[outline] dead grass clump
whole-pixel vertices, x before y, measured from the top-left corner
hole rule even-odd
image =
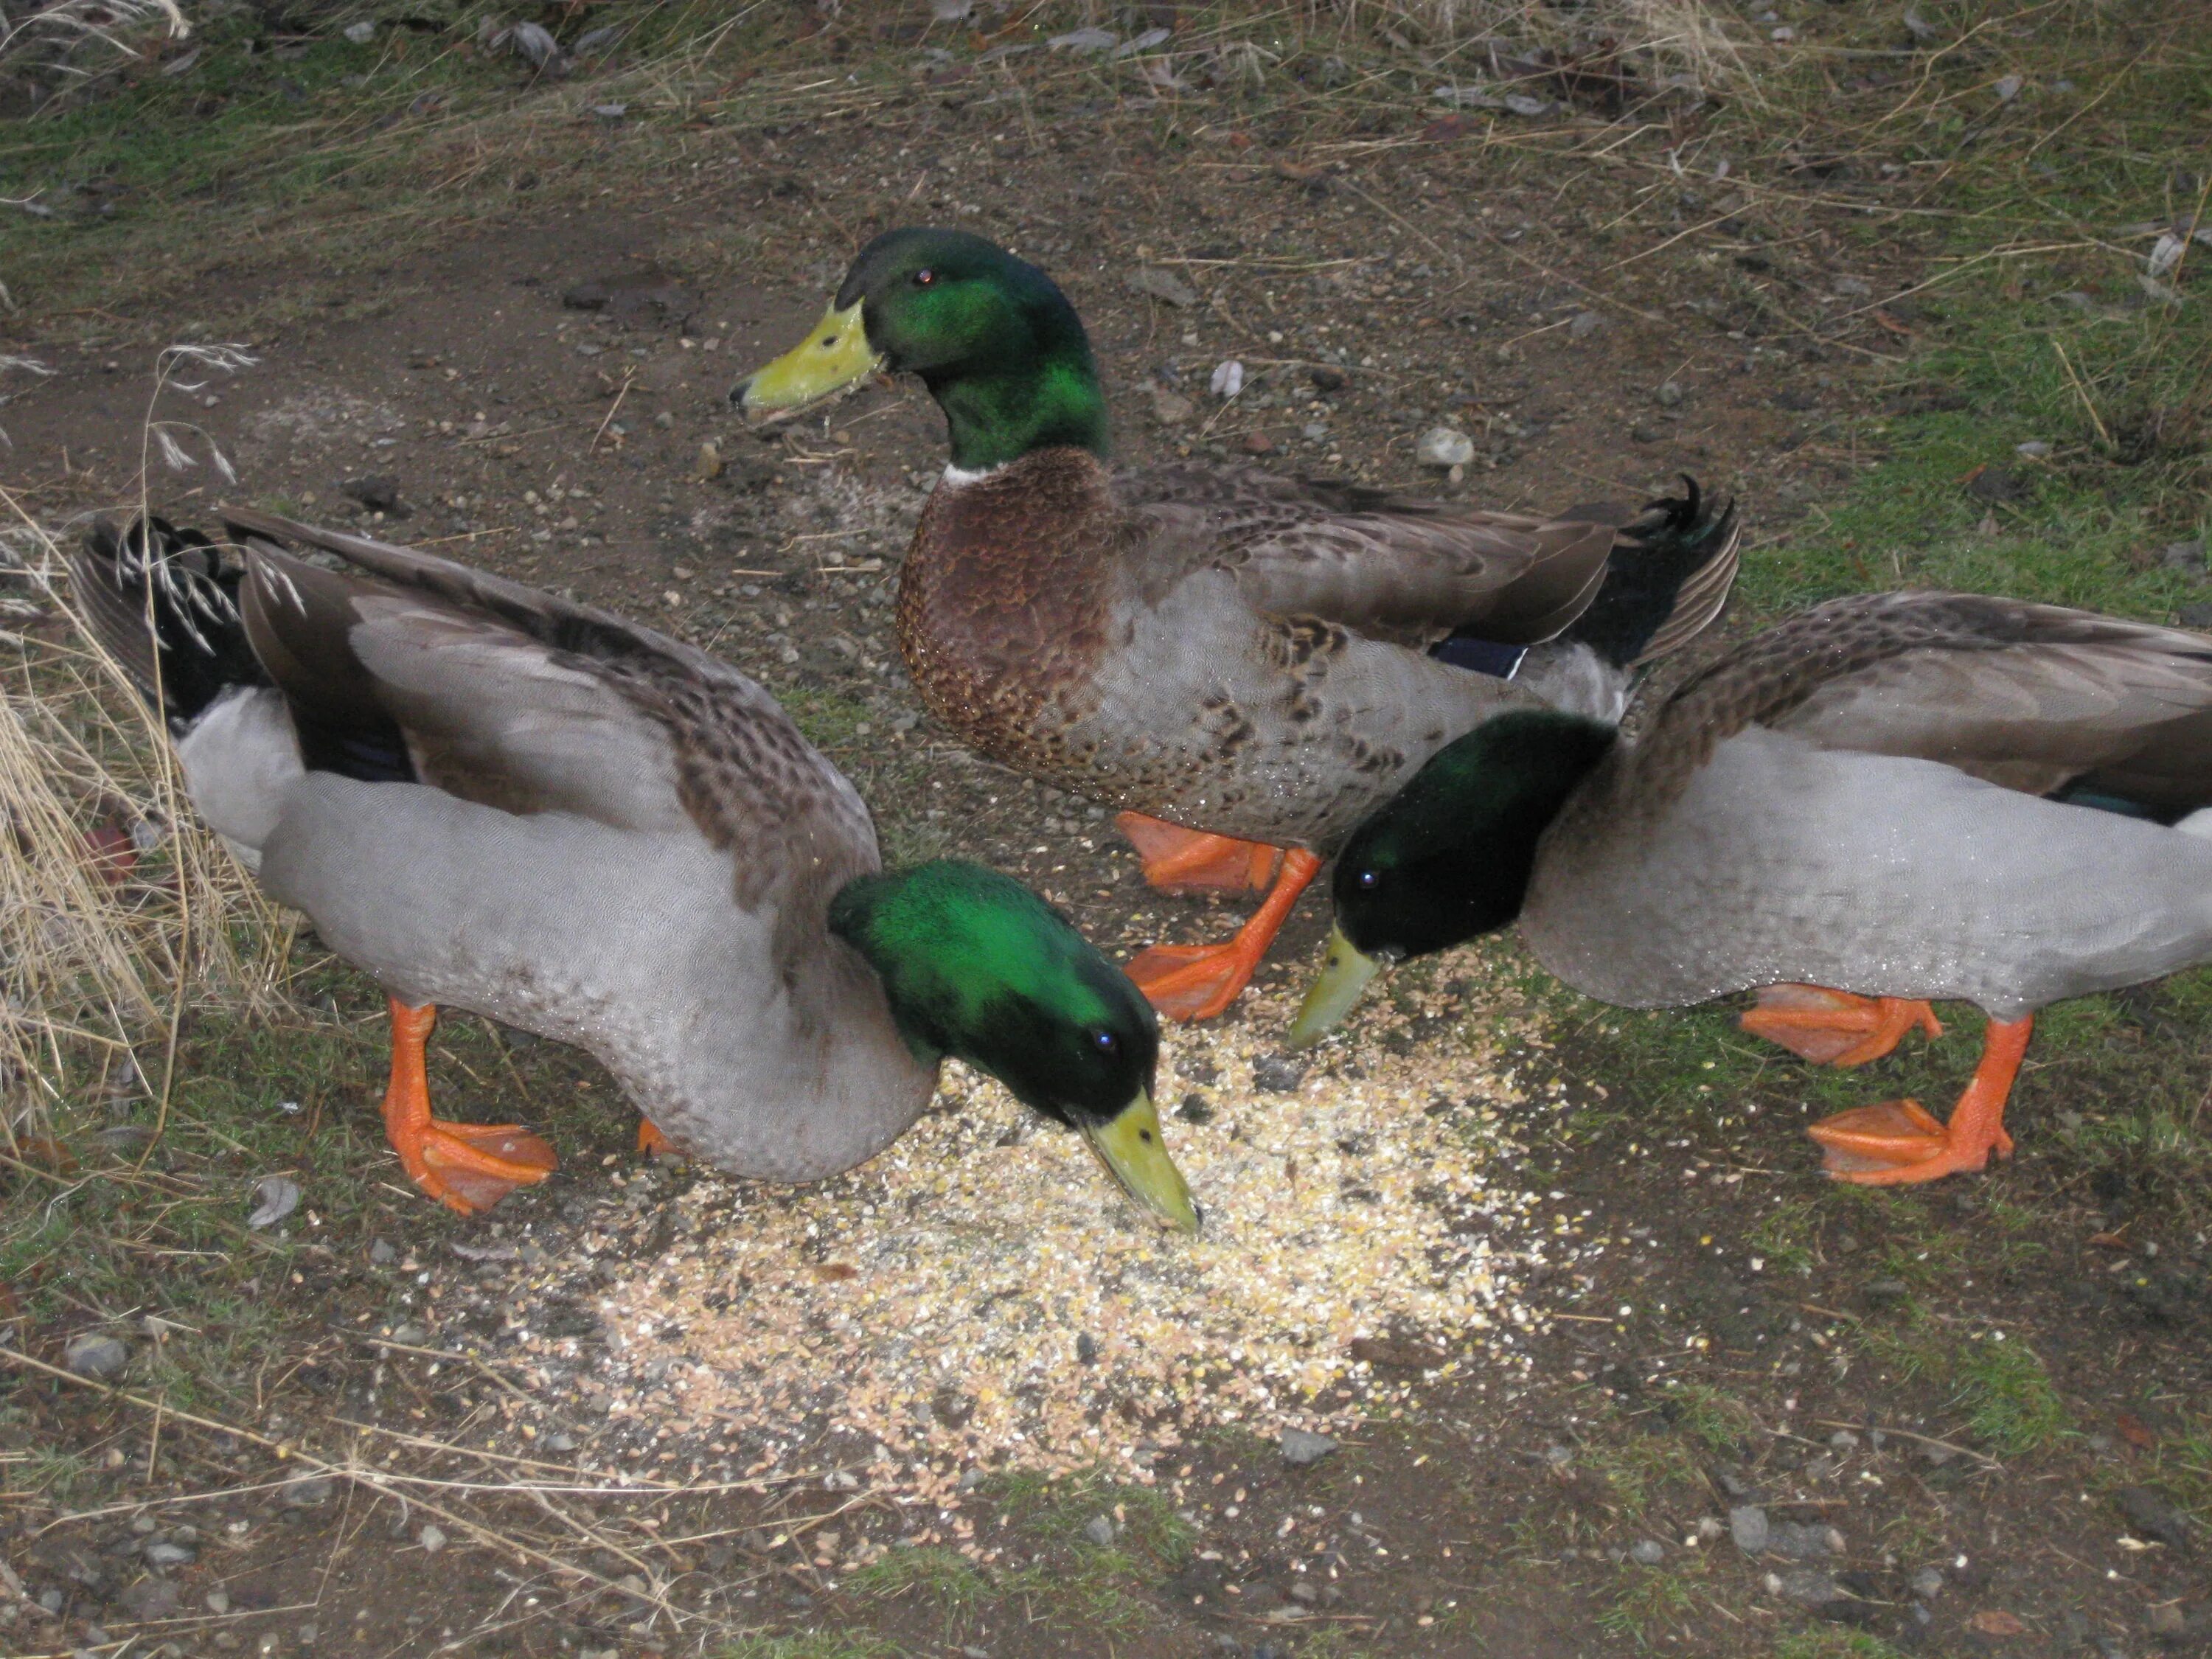
[[[165,739],[112,661],[89,644],[58,576],[65,561],[54,536],[0,491],[0,1150],[50,1159],[63,1133],[82,1127],[96,1105],[152,1101],[157,1126],[166,1105],[179,1020],[195,1004],[259,1000],[271,994],[275,918],[225,850],[191,819]]]
[[[14,70],[45,82],[48,91],[79,81],[120,62],[141,58],[164,40],[182,40],[192,30],[179,0],[18,0],[14,3],[0,3],[0,70]]]

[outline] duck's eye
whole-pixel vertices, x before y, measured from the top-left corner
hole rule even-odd
[[[1118,1053],[1120,1046],[1118,1036],[1111,1031],[1101,1030],[1091,1034],[1094,1046],[1100,1054],[1109,1054]]]
[[[936,273],[931,268],[923,268],[915,273],[912,279],[914,285],[918,288],[926,288],[933,284],[936,280]]]
[[[1375,869],[1370,868],[1360,871],[1356,877],[1356,884],[1363,890],[1372,890],[1379,884],[1379,874]]]

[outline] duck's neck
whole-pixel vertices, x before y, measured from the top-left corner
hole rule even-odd
[[[1110,451],[1104,398],[1087,343],[1079,331],[1073,337],[1047,339],[1039,351],[1000,370],[979,372],[971,367],[955,378],[922,377],[947,419],[952,467],[965,473],[982,473],[1037,449],[1051,447],[1080,447],[1105,459]]]

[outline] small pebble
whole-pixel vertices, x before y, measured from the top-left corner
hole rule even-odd
[[[1417,445],[1416,458],[1424,465],[1440,470],[1463,465],[1473,460],[1475,453],[1473,441],[1468,434],[1455,428],[1439,426],[1430,429],[1422,435]]]
[[[1664,1559],[1665,1551],[1661,1543],[1655,1540],[1644,1539],[1635,1543],[1629,1551],[1630,1558],[1638,1564],[1648,1566],[1656,1566]]]
[[[1279,1443],[1285,1461],[1291,1465],[1301,1467],[1313,1464],[1338,1449],[1340,1443],[1330,1437],[1296,1428],[1284,1430]]]
[[[128,1364],[131,1352],[127,1344],[112,1336],[87,1333],[70,1338],[64,1348],[64,1365],[72,1373],[97,1382],[119,1375]]]
[[[1084,1530],[1085,1537],[1093,1544],[1102,1548],[1109,1547],[1115,1540],[1115,1527],[1111,1518],[1104,1515],[1093,1516],[1085,1525]]]
[[[1923,1600],[1932,1600],[1942,1591],[1946,1580],[1941,1570],[1932,1566],[1926,1566],[1915,1572],[1910,1581],[1910,1589],[1914,1595]]]
[[[1856,1449],[1861,1443],[1859,1437],[1850,1430],[1838,1430],[1829,1437],[1828,1444],[1836,1449],[1846,1451]]]
[[[334,1486],[329,1475],[295,1475],[280,1488],[276,1499],[287,1509],[314,1509],[315,1504],[326,1504]]]
[[[1671,379],[1662,383],[1655,393],[1656,400],[1662,407],[1672,408],[1679,406],[1684,401],[1684,391],[1678,383]]]
[[[423,1526],[417,1535],[417,1540],[425,1553],[434,1554],[442,1550],[448,1541],[447,1534],[433,1522]]]
[[[1847,1599],[1833,1577],[1823,1570],[1800,1568],[1779,1576],[1769,1575],[1771,1591],[1808,1607],[1823,1607]]]
[[[1755,1555],[1765,1551],[1768,1546],[1771,1529],[1767,1514],[1763,1508],[1754,1505],[1743,1505],[1730,1510],[1728,1519],[1729,1533],[1737,1547],[1747,1555]]]

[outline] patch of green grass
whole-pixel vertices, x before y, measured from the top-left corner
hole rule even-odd
[[[2157,1449],[2159,1477],[2178,1507],[2192,1517],[2200,1529],[2212,1525],[2212,1415],[2192,1418],[2185,1428],[2163,1439]]]
[[[954,1550],[940,1547],[896,1548],[848,1576],[846,1586],[855,1594],[886,1601],[908,1595],[953,1616],[964,1616],[994,1595],[993,1588],[974,1565]]]
[[[1821,1214],[1820,1206],[1807,1200],[1792,1198],[1778,1202],[1746,1234],[1746,1243],[1762,1255],[1774,1272],[1796,1274],[1809,1273],[1815,1261],[1814,1243]]]
[[[198,20],[191,63],[145,59],[0,129],[0,171],[12,196],[35,200],[52,217],[11,211],[0,218],[0,259],[16,302],[34,313],[143,301],[188,290],[212,264],[238,270],[312,251],[319,282],[288,283],[265,303],[271,317],[296,309],[303,286],[338,315],[350,299],[331,275],[428,241],[484,213],[592,194],[619,176],[684,177],[682,123],[698,118],[701,89],[716,87],[730,116],[805,97],[805,86],[771,76],[743,89],[728,85],[727,64],[775,61],[792,49],[789,25],[764,15],[732,21],[726,8],[619,0],[593,9],[592,24],[620,23],[625,36],[617,63],[572,80],[527,76],[517,58],[479,53],[465,31],[386,28],[366,47],[331,32],[302,40],[291,23],[245,6]],[[637,101],[618,128],[578,121],[578,95]]]
[[[1662,1488],[1695,1485],[1701,1477],[1697,1457],[1683,1441],[1672,1434],[1648,1433],[1613,1441],[1594,1442],[1583,1448],[1581,1462],[1607,1482],[1623,1519],[1640,1520]]]
[[[1302,1642],[1297,1650],[1299,1659],[1374,1659],[1373,1650],[1361,1644],[1357,1638],[1340,1629],[1324,1629],[1313,1632]]]
[[[2014,1456],[2042,1449],[2054,1443],[2070,1429],[2071,1418],[2041,1361],[2025,1343],[1991,1335],[1978,1340],[1960,1337],[1944,1329],[1917,1307],[1909,1307],[1900,1325],[1888,1328],[1863,1327],[1859,1338],[1875,1360],[1905,1382],[1929,1382],[1948,1388],[1948,1407],[1963,1417],[1966,1433],[1996,1455]]]
[[[1681,1382],[1670,1387],[1662,1397],[1663,1407],[1678,1431],[1694,1439],[1713,1455],[1733,1455],[1740,1451],[1744,1439],[1757,1427],[1756,1417],[1747,1406],[1720,1390],[1704,1383]]]
[[[1102,1473],[1091,1472],[1051,1478],[1022,1474],[1002,1477],[989,1487],[1013,1514],[1015,1522],[1033,1537],[1097,1553],[1141,1554],[1168,1566],[1181,1561],[1196,1536],[1192,1528],[1176,1514],[1172,1499],[1155,1488],[1120,1482]],[[1101,1514],[1115,1522],[1115,1544],[1103,1549],[1085,1536],[1085,1527]]]
[[[2015,1455],[2040,1449],[2057,1441],[2070,1428],[2070,1417],[2039,1358],[2019,1340],[1999,1341],[1993,1338],[1962,1345],[1953,1369],[1955,1405],[1966,1413],[1968,1429],[1979,1442],[2002,1455]]]
[[[304,1304],[273,1290],[291,1281],[336,1286],[377,1235],[429,1247],[466,1224],[429,1202],[388,1190],[406,1182],[386,1145],[378,1110],[388,1051],[382,999],[366,978],[317,958],[305,963],[289,987],[296,1007],[266,1016],[197,1014],[180,1046],[168,1115],[157,1141],[103,1141],[102,1130],[153,1131],[155,1103],[143,1096],[73,1105],[56,1123],[58,1143],[77,1165],[64,1181],[16,1180],[0,1190],[0,1273],[15,1291],[32,1328],[62,1337],[127,1316],[133,1359],[123,1382],[175,1407],[227,1420],[252,1409],[253,1378],[285,1345]],[[511,1119],[521,1100],[532,1121],[570,1161],[624,1146],[634,1120],[594,1066],[574,1051],[547,1042],[511,1051],[486,1022],[456,1015],[441,1020],[431,1048],[432,1097],[444,1116],[484,1121]],[[285,1175],[301,1188],[301,1207],[275,1228],[247,1228],[255,1182],[264,1175]],[[140,1322],[149,1314],[174,1328],[158,1341],[147,1339]],[[393,1273],[389,1288],[396,1316],[413,1292]],[[522,1206],[548,1201],[541,1193],[515,1199]]]
[[[890,1642],[871,1632],[851,1631],[831,1632],[821,1631],[787,1636],[751,1636],[710,1650],[713,1659],[891,1659],[898,1651]]]
[[[1771,1650],[1773,1659],[1903,1659],[1902,1651],[1886,1640],[1868,1632],[1826,1628],[1790,1633],[1777,1639]]]
[[[1095,1628],[1123,1636],[1152,1624],[1156,1610],[1141,1587],[1187,1556],[1195,1534],[1165,1494],[1151,1488],[1118,1482],[1103,1473],[1091,1472],[1054,1478],[1018,1471],[998,1477],[984,1489],[998,1499],[1020,1534],[1052,1551],[1052,1558],[1000,1577],[1000,1599],[1021,1601],[1032,1615],[1066,1629]],[[1085,1527],[1102,1514],[1115,1523],[1115,1542],[1102,1547],[1085,1534]]]
[[[1648,1649],[1662,1636],[1686,1632],[1686,1618],[1697,1604],[1693,1571],[1668,1566],[1626,1568],[1596,1621],[1601,1628]],[[1694,1571],[1702,1572],[1702,1562]]]

